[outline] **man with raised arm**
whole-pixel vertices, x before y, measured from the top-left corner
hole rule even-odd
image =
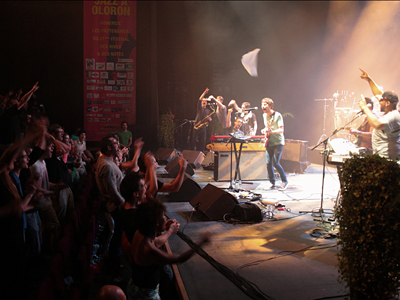
[[[369,123],[373,129],[372,138],[372,146],[374,154],[377,154],[383,157],[394,159],[398,159],[400,155],[400,115],[397,109],[398,98],[397,94],[392,91],[383,92],[375,82],[364,70],[360,69],[362,73],[360,77],[368,82],[374,95],[379,99],[381,110],[384,114],[383,116],[379,118],[373,114],[371,110],[368,107],[363,95],[362,95],[362,100],[359,101],[359,105],[361,109],[366,115]]]
[[[220,123],[216,125],[214,134],[219,135],[227,135],[229,130],[228,131],[227,116],[227,108],[223,103],[224,99],[222,96],[218,96],[215,98],[214,96],[210,96],[215,102],[217,106],[216,110],[216,114],[219,122]]]
[[[248,110],[250,108],[251,104],[248,102],[243,102],[240,108],[239,106],[238,106],[235,100],[231,100],[228,106],[233,106],[239,115],[240,118],[242,118],[243,122],[242,130],[246,136],[255,136],[257,131],[258,126],[257,123],[256,116],[253,112]]]
[[[207,131],[208,122],[212,120],[209,116],[211,112],[207,107],[208,100],[203,97],[208,93],[209,89],[207,87],[199,98],[197,105],[197,111],[195,121],[195,125],[193,134],[192,147],[190,147],[194,150],[205,151]]]

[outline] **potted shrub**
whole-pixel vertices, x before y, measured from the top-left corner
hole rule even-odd
[[[377,155],[370,155],[365,157],[357,156],[346,161],[339,173],[339,177],[341,185],[342,201],[338,208],[337,217],[339,225],[338,244],[340,248],[338,255],[339,279],[345,282],[350,294],[350,299],[391,299],[398,298],[400,271],[400,206],[399,202],[400,190],[400,168],[397,162],[388,160]]]

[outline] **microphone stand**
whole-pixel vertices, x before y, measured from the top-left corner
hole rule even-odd
[[[323,99],[316,99],[313,101],[324,101],[324,119],[323,124],[324,122],[323,128],[323,132],[318,142],[322,141],[323,139],[327,137],[326,132],[326,125],[327,111],[327,107],[328,105],[326,103],[327,99],[328,101],[332,101],[335,99],[329,98],[330,99],[325,98]]]
[[[321,198],[320,207],[318,212],[322,223],[324,220],[323,199],[324,193],[324,189],[325,171],[327,158],[328,154],[327,147],[328,142],[332,136],[345,129],[349,124],[353,122],[361,116],[363,115],[362,111],[356,114],[353,119],[349,121],[349,122],[338,129],[335,129],[330,136],[324,139],[316,145],[315,146],[311,148],[311,151],[315,149],[322,144],[324,144],[324,149],[322,153],[323,155],[323,170],[322,185]],[[315,213],[312,211],[299,211],[299,213]]]
[[[227,146],[229,142],[231,144],[230,147],[230,184],[228,188],[228,190],[232,191],[234,188],[232,182],[232,162],[233,164],[232,157],[232,152],[233,134],[227,142],[225,146]]]
[[[174,131],[179,128],[180,128],[180,145],[181,149],[179,150],[183,150],[182,135],[182,129],[185,124],[190,123],[190,124],[194,122],[193,120],[184,120],[184,122],[173,129],[173,131]],[[189,141],[190,133],[190,128],[189,131],[188,139]]]

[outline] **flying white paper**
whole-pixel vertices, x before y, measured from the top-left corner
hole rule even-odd
[[[258,53],[261,50],[258,48],[254,49],[254,50],[247,53],[243,55],[241,60],[242,64],[248,73],[253,77],[258,77],[257,69]]]

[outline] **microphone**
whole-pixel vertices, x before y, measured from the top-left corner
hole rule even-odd
[[[357,115],[361,115],[365,113],[364,112],[363,110],[359,110],[361,111],[357,112]],[[369,103],[368,102],[367,106],[369,109],[373,106]]]
[[[254,107],[252,108],[248,108],[243,110],[243,111],[247,111],[258,110],[258,107]]]

